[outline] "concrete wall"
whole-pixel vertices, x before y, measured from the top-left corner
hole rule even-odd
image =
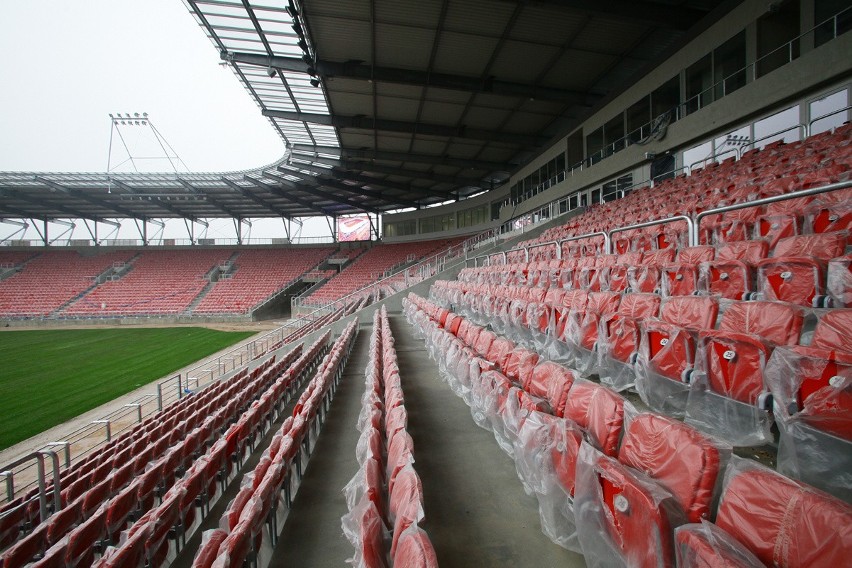
[[[852,33],[848,33],[815,49],[810,49],[807,41],[802,42],[802,53],[799,58],[670,125],[664,139],[642,146],[631,146],[587,168],[575,172],[560,183],[523,202],[516,208],[502,208],[500,222],[535,210],[554,200],[591,187],[628,172],[633,172],[635,182],[649,179],[650,165],[644,157],[646,152],[662,153],[685,149],[696,142],[733,129],[748,120],[771,113],[774,109],[819,92],[852,75]],[[722,19],[712,25],[655,68],[637,80],[630,89],[607,100],[579,127],[554,140],[545,150],[515,171],[507,185],[482,197],[493,202],[503,200],[508,196],[509,188],[566,149],[568,137],[579,129],[586,133],[591,132],[675,76],[745,28],[747,35],[748,62],[754,61],[753,39],[756,32],[755,21],[769,10],[772,0],[745,0]],[[471,207],[476,203],[471,199],[441,207],[385,217],[388,221],[416,219]],[[802,33],[813,26],[813,0],[801,0]],[[482,224],[475,229],[484,230],[493,224]]]

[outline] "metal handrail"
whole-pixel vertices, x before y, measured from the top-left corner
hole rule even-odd
[[[852,187],[852,180],[825,185],[820,187],[803,190],[786,194],[759,199],[752,201],[724,206],[700,212],[696,215],[693,227],[693,233],[690,238],[690,242],[694,245],[697,245],[700,232],[700,223],[703,218],[711,215],[723,213],[730,211],[760,206],[796,198],[804,197]]]
[[[7,465],[1,473],[6,479],[6,488],[7,498],[9,502],[13,501],[15,492],[13,468],[35,461],[37,468],[37,478],[39,489],[37,497],[39,501],[40,515],[43,523],[49,514],[47,500],[47,483],[45,475],[45,466],[44,462],[45,456],[50,456],[53,463],[53,500],[54,510],[58,511],[62,506],[61,495],[61,488],[59,482],[60,461],[57,452],[50,450],[40,450],[24,456]],[[28,506],[29,502],[22,502],[18,507],[5,511],[0,515],[0,519],[14,512],[19,508]]]
[[[753,149],[756,145],[758,143],[795,129],[801,129],[801,133],[802,135],[800,139],[803,140],[809,137],[809,128],[806,124],[797,123],[797,124],[761,137],[750,142],[742,147],[745,148]],[[741,151],[741,155],[745,153]]]
[[[611,246],[610,237],[606,232],[594,232],[581,235],[566,238],[558,241],[561,249],[562,244],[579,240],[601,236],[604,238],[605,252],[606,250],[608,255],[611,250]]]
[[[545,242],[537,243],[524,247],[525,253],[526,262],[529,262],[529,256],[530,258],[529,250],[535,248],[539,248],[547,246],[555,246],[557,254],[557,259],[561,260],[562,256],[561,249],[561,244],[556,241],[547,241]]]
[[[810,133],[814,124],[819,121],[843,112],[847,112],[852,109],[852,105],[848,105],[848,106],[841,108],[811,119],[807,125],[808,133]]]
[[[638,229],[681,221],[685,221],[689,232],[690,236],[694,234],[694,223],[691,217],[686,215],[679,215],[663,219],[654,220],[613,229],[608,232],[609,238],[610,238],[609,243],[611,243],[613,234],[630,230]],[[608,247],[607,254],[611,254],[612,250]],[[691,242],[689,246],[695,246],[696,243]]]

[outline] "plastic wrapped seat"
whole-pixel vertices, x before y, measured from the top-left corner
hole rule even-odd
[[[662,485],[676,497],[689,522],[695,522],[710,518],[716,485],[730,456],[731,448],[677,420],[652,413],[643,413],[630,418],[618,455],[618,461],[643,472]]]
[[[596,446],[600,448],[606,455],[615,455],[623,425],[625,401],[622,397],[607,388],[587,380],[577,379],[572,385],[565,408],[564,417],[574,421],[590,435]]]
[[[678,417],[682,416],[685,411],[689,389],[688,384],[694,368],[696,351],[695,334],[699,329],[713,329],[718,312],[718,304],[714,298],[695,296],[677,296],[668,298],[662,303],[659,320],[647,319],[640,322],[641,341],[636,366],[636,388],[643,401],[654,410]]]
[[[627,271],[627,279],[630,292],[635,293],[655,293],[659,292],[660,286],[661,268],[664,266],[673,262],[675,254],[675,249],[671,248],[652,252],[645,253],[640,264],[630,266]]]
[[[588,295],[588,300],[584,310],[570,312],[569,318],[562,337],[569,351],[569,365],[581,374],[587,376],[593,372],[597,364],[598,323],[617,311],[621,295],[615,292],[593,292]]]
[[[411,464],[407,464],[399,473],[397,477],[398,481],[389,492],[389,516],[393,526],[393,537],[390,552],[392,558],[396,555],[400,537],[409,526],[420,522],[424,518],[422,485],[419,477]]]
[[[795,236],[782,239],[777,244],[773,257],[758,262],[758,285],[762,299],[783,301],[805,306],[826,307],[828,298],[826,294],[826,262],[843,254],[847,238],[845,233],[823,233],[825,234]]]
[[[572,421],[538,411],[531,411],[519,429],[517,438],[514,442],[514,457],[518,474],[524,484],[526,491],[537,498],[543,532],[555,543],[565,548],[579,552],[580,545],[577,539],[573,508],[573,498],[577,457],[585,432]]]
[[[419,528],[417,524],[413,524],[408,527],[399,535],[395,554],[393,556],[393,565],[402,568],[438,568],[437,557],[431,542],[426,532]]]
[[[715,248],[709,245],[684,248],[679,251],[677,257],[677,262],[665,264],[661,270],[661,293],[665,296],[681,296],[694,294],[697,289],[699,263],[711,261],[715,258]]]
[[[764,564],[742,544],[727,533],[712,523],[705,521],[683,525],[675,529],[676,551],[676,561],[678,568],[711,568],[719,566],[742,568],[764,568]]]
[[[852,307],[852,254],[848,254],[829,261],[827,271],[827,292],[831,300],[831,305],[837,308],[848,307]]]
[[[775,345],[794,345],[798,343],[803,321],[801,310],[792,305],[775,302],[737,302],[730,305],[723,314],[718,330],[701,330],[699,334],[697,365],[690,388],[686,412],[686,422],[702,430],[712,433],[738,446],[760,445],[771,441],[769,407],[765,398],[768,391],[764,382],[764,369]]]
[[[848,339],[852,331],[852,309],[835,309],[823,315],[816,326],[810,346],[795,346],[791,348],[779,348],[774,351],[765,370],[766,382],[773,395],[775,415],[781,435],[778,452],[778,471],[823,489],[848,501],[852,501],[852,351],[848,351]]]
[[[603,318],[600,323],[600,338],[598,342],[598,374],[602,383],[620,392],[633,385],[635,378],[633,364],[638,353],[640,338],[639,322],[645,319],[657,316],[661,300],[657,294],[632,293],[622,297],[618,309],[615,313]]]
[[[724,487],[715,522],[717,526],[741,543],[766,565],[784,568],[794,568],[810,566],[845,566],[852,555],[852,506],[810,486],[794,481],[749,460],[733,458],[725,476]]]
[[[852,230],[852,188],[844,189],[820,194],[807,209],[806,214],[809,228],[814,233],[822,233],[848,230]]]
[[[765,241],[741,241],[727,244],[718,248],[714,260],[709,262],[704,262],[699,265],[699,290],[705,293],[732,300],[747,300],[755,290],[754,281],[754,266],[767,256],[768,246]]]
[[[674,529],[687,521],[675,496],[643,473],[627,466],[584,443],[580,449],[577,467],[574,507],[579,538],[587,564],[592,567],[627,566],[638,568],[674,567]]]

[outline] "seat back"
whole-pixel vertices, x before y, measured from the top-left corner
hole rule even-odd
[[[747,302],[735,302],[728,306],[723,315],[718,330],[736,333],[746,333],[756,335],[775,344],[782,345],[794,345],[798,343],[803,321],[802,311],[793,306],[777,302],[751,301]]]
[[[669,490],[679,501],[690,522],[697,522],[710,516],[710,509],[717,480],[720,475],[723,455],[718,443],[691,427],[678,420],[652,413],[643,413],[633,418],[627,427],[618,456],[620,462],[644,472]]]
[[[624,399],[620,396],[606,387],[584,380],[575,380],[570,389],[563,417],[571,419],[587,431],[595,442],[606,455],[615,455],[620,435],[622,430],[624,409]]]
[[[822,316],[816,326],[811,343],[811,347],[816,347],[824,349],[838,349],[851,351],[849,338],[852,337],[852,308],[846,309],[833,309]]]
[[[689,296],[676,296],[668,299],[662,305],[660,316],[662,320],[686,329],[712,329],[715,325],[716,318],[718,314],[718,302],[714,299],[709,297]]]
[[[765,564],[782,568],[797,568],[809,566],[845,566],[852,555],[852,506],[838,499],[804,484],[798,483],[766,468],[737,459],[729,467],[725,487],[715,523],[743,544]]]

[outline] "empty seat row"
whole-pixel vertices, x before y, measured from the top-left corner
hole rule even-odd
[[[809,351],[812,359],[819,355],[835,369],[839,358],[827,350],[847,351],[838,329],[852,329],[852,313],[848,308],[822,311],[813,332],[803,333],[804,312],[799,307],[781,302],[756,301],[723,303],[719,320],[720,303],[711,297],[688,296],[664,298],[651,294],[586,293],[580,290],[552,293],[527,287],[491,287],[439,281],[432,292],[482,323],[490,321],[500,330],[587,375],[598,374],[603,382],[620,391],[634,385],[645,403],[659,411],[681,416],[686,412],[696,425],[729,439],[736,445],[752,445],[770,442],[771,406],[769,379],[765,367],[777,345],[801,350],[806,336],[821,352]],[[829,386],[827,382],[834,375],[824,374],[820,388]],[[844,416],[844,412],[833,412],[834,417]],[[838,393],[845,388],[835,382]]]
[[[287,353],[276,365],[272,356],[250,373],[242,371],[229,381],[216,384],[194,396],[187,397],[167,409],[172,416],[159,423],[154,416],[122,437],[126,444],[115,444],[123,450],[116,454],[106,451],[98,452],[98,459],[87,460],[75,469],[76,477],[62,492],[63,502],[51,516],[2,555],[4,568],[21,565],[42,552],[56,563],[61,556],[68,566],[76,566],[75,552],[84,547],[89,558],[99,546],[117,542],[120,532],[135,518],[151,516],[156,498],[172,507],[158,517],[169,517],[175,513],[174,508],[180,513],[180,523],[173,525],[182,531],[193,523],[196,504],[202,505],[216,494],[215,477],[226,479],[231,470],[231,463],[243,463],[245,446],[253,443],[279,407],[280,400],[289,394],[294,382],[314,365],[313,359],[325,348],[326,336],[316,343],[298,358],[301,346]],[[154,550],[149,539],[143,539],[147,544],[148,563],[159,566],[168,548],[167,543],[158,542]],[[106,478],[89,489],[85,487],[100,472],[105,472]],[[167,492],[176,493],[186,491],[180,498],[166,499]],[[205,499],[201,499],[201,487],[208,487]],[[184,415],[189,418],[177,424],[176,419]],[[81,494],[77,496],[75,487],[80,487]]]
[[[357,332],[357,322],[353,320],[343,331],[317,368],[315,374],[297,401],[291,415],[283,423],[263,452],[254,470],[243,477],[239,492],[228,504],[217,529],[205,532],[193,562],[193,567],[209,567],[242,566],[246,560],[258,563],[263,554],[269,554],[277,539],[280,529],[278,521],[285,518],[301,477],[305,460],[309,458],[351,351]]]
[[[597,432],[570,420],[568,411],[560,417],[549,414],[547,406],[504,412],[504,435],[515,436],[512,448],[520,476],[528,491],[539,499],[543,529],[557,543],[583,553],[589,565],[670,566],[721,566],[732,558],[757,559],[771,566],[811,566],[816,559],[840,559],[852,550],[852,530],[848,530],[852,507],[843,501],[746,460],[731,458],[731,446],[678,420],[650,412],[639,412],[623,402],[624,437],[602,446]],[[467,336],[471,326],[447,310],[411,295],[406,305],[407,315],[433,345],[448,335]],[[577,386],[587,384],[576,377],[567,394],[569,407]],[[598,421],[602,413],[600,394],[588,400],[598,403]],[[485,356],[499,363],[499,352],[489,351]],[[491,405],[499,404],[499,395],[492,398]],[[829,528],[833,525],[845,527],[837,532]],[[502,364],[512,369],[507,357]],[[721,494],[721,505],[714,506]]]
[[[357,447],[359,469],[345,489],[349,512],[341,518],[344,533],[355,548],[352,565],[366,568],[437,568],[437,559],[429,537],[418,524],[424,519],[423,493],[421,480],[415,470],[413,441],[407,430],[407,411],[404,400],[393,337],[389,325],[386,308],[382,306],[374,315],[364,393],[357,426],[361,433]]]
[[[569,290],[656,293],[666,296],[701,294],[732,300],[762,299],[784,301],[808,307],[843,307],[852,292],[849,275],[850,258],[845,252],[849,234],[846,230],[816,235],[792,236],[779,240],[771,254],[764,240],[740,241],[717,246],[703,246],[666,249],[647,253],[642,251],[577,259],[554,260],[525,263],[499,264],[478,268],[464,268],[459,275],[459,281],[484,284],[528,286]]]

